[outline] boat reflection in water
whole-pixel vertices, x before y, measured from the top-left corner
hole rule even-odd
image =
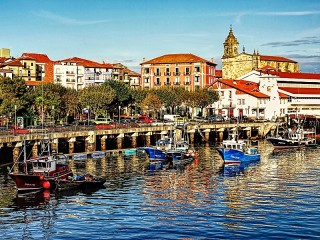
[[[258,161],[253,161],[249,162],[233,163],[225,163],[223,167],[223,175],[231,177],[240,175],[244,173],[246,169],[250,166],[254,166]]]
[[[57,200],[61,198],[79,195],[80,194],[88,195],[92,195],[92,194],[100,189],[104,188],[102,187],[98,187],[94,188],[73,189],[69,189],[62,191],[58,191],[42,190],[30,192],[18,192],[13,200],[12,208],[13,207],[18,209],[22,209],[32,207],[39,207],[44,206]]]

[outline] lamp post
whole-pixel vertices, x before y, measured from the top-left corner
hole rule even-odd
[[[119,124],[120,122],[120,118],[121,106],[120,105],[118,106],[119,110],[118,116],[119,120]]]
[[[88,118],[87,116],[88,126],[89,126],[90,117],[89,106],[87,106],[87,110]]]
[[[55,106],[53,104],[52,109],[52,126],[54,126],[54,112]]]
[[[16,115],[17,109],[17,105],[14,105],[15,113],[15,129],[17,126],[17,119]]]

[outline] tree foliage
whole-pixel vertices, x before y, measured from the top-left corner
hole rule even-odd
[[[79,102],[82,108],[89,108],[90,112],[97,116],[101,115],[104,116],[106,112],[106,110],[109,104],[113,102],[115,97],[115,92],[109,85],[103,84],[104,85],[92,86],[83,89],[79,91]]]
[[[141,103],[140,107],[146,112],[151,112],[154,118],[154,115],[155,117],[157,111],[161,108],[162,104],[159,98],[159,97],[152,93],[149,93],[146,97]]]

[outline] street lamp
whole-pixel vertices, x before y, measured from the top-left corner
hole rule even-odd
[[[15,129],[17,126],[17,119],[16,115],[17,109],[17,105],[14,105],[15,113]]]
[[[54,112],[55,106],[53,104],[52,109],[52,124],[54,127]]]
[[[89,125],[90,117],[89,106],[87,106],[87,110],[88,118],[87,116],[88,123],[88,127]]]

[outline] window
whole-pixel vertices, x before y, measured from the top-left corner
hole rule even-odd
[[[195,82],[198,83],[199,83],[199,78],[200,80],[199,76],[195,76]]]
[[[196,66],[195,68],[195,72],[200,72],[200,66]]]
[[[179,75],[179,68],[175,68],[175,75]]]
[[[166,84],[169,85],[170,85],[170,78],[167,78],[166,80]]]
[[[156,75],[159,76],[160,74],[160,69],[158,68],[156,68]]]
[[[229,91],[229,97],[231,100],[232,96],[232,91]]]
[[[160,78],[157,77],[156,80],[156,85],[160,85]]]
[[[145,74],[149,74],[149,68],[145,68],[144,71]]]
[[[189,75],[190,73],[190,69],[191,68],[187,67],[185,69],[185,75]]]
[[[144,81],[145,83],[149,83],[149,78],[145,78]]]

